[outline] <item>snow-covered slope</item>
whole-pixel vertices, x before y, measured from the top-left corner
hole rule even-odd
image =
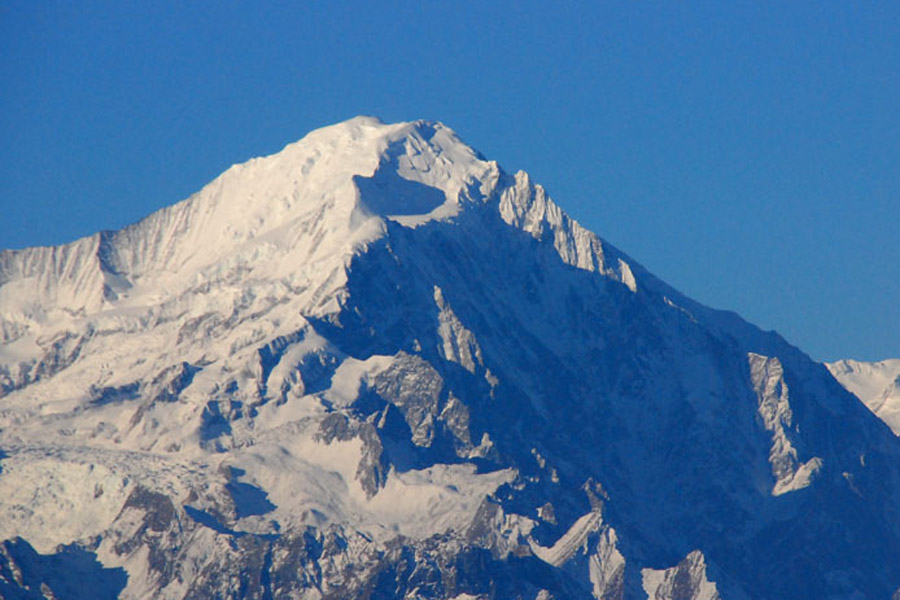
[[[359,117],[312,133],[275,155],[233,167],[194,196],[119,232],[104,232],[65,246],[0,252],[0,541],[0,594],[9,597],[84,597],[83,578],[104,583],[95,597],[152,598],[690,598],[887,597],[900,586],[900,518],[900,450],[896,437],[822,368],[777,336],[688,300],[567,216],[526,173],[509,174],[464,144],[444,124],[423,122],[390,125]]]
[[[877,362],[864,362],[847,359],[825,364],[829,370],[842,385],[861,400],[869,409],[886,423],[896,435],[900,436],[900,359],[894,359]]]

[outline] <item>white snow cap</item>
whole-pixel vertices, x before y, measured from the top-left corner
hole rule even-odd
[[[384,234],[386,217],[408,226],[457,215],[461,204],[485,197],[497,180],[497,164],[479,159],[474,151],[460,141],[452,130],[439,123],[420,121],[387,125],[372,117],[360,117],[315,131],[273,155],[233,166],[190,198],[161,210],[120,231],[97,234],[66,245],[0,252],[0,319],[8,323],[0,333],[0,342],[8,343],[34,325],[78,312],[94,313],[108,307],[111,301],[140,297],[142,289],[170,295],[198,285],[208,285],[250,267],[261,278],[296,279],[298,264],[314,279],[317,272],[326,276],[361,247]]]

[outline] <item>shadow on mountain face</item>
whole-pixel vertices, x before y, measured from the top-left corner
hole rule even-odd
[[[444,203],[445,197],[441,190],[418,182],[405,179],[399,175],[396,155],[388,163],[380,166],[371,177],[354,176],[353,180],[360,192],[361,197],[369,210],[376,214],[390,216],[425,215]]]
[[[118,598],[127,583],[128,576],[123,568],[104,568],[95,554],[75,545],[61,547],[55,554],[43,555],[36,552],[32,546],[20,538],[2,542],[0,556],[0,597],[10,600],[36,600],[51,597],[69,600],[101,600]],[[16,585],[20,579],[22,585]]]

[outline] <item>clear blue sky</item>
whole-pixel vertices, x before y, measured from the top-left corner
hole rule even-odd
[[[276,151],[311,130],[364,113],[387,120],[439,119],[509,171],[528,170],[571,214],[683,292],[709,305],[735,310],[764,329],[775,329],[819,360],[849,357],[873,360],[900,355],[900,2],[449,2],[45,2],[0,0],[0,248],[63,243],[98,230],[118,228],[191,194],[231,164]]]

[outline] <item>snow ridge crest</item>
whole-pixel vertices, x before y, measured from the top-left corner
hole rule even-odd
[[[60,246],[0,251],[0,343],[8,344],[26,335],[73,329],[73,321],[114,308],[145,307],[240,281],[279,281],[289,289],[318,288],[316,306],[307,307],[310,312],[327,311],[341,288],[342,272],[352,256],[386,233],[387,220],[412,228],[432,221],[453,219],[466,209],[497,205],[503,221],[540,239],[547,235],[564,263],[607,275],[636,290],[636,281],[626,258],[565,214],[523,171],[507,177],[495,162],[485,160],[440,122],[419,121],[387,125],[372,117],[359,117],[314,131],[276,154],[233,166],[188,199],[158,211],[121,231],[106,231]]]

